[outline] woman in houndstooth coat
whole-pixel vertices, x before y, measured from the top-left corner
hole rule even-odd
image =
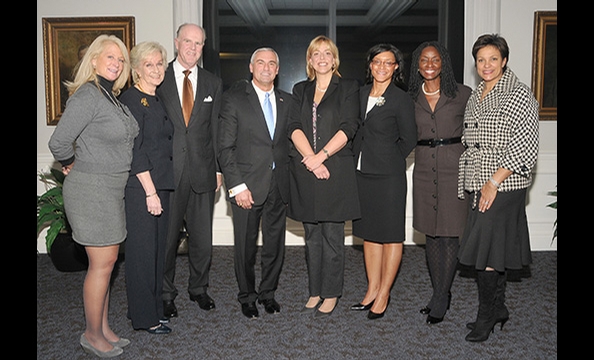
[[[458,192],[459,197],[470,197],[469,213],[458,256],[461,264],[472,266],[478,271],[479,308],[476,322],[467,324],[473,331],[466,336],[467,341],[485,341],[496,324],[501,322],[501,328],[509,318],[509,313],[504,303],[506,275],[506,269],[519,269],[531,263],[530,242],[525,208],[527,191],[532,182],[532,170],[536,162],[539,142],[538,131],[539,127],[538,104],[529,87],[521,82],[507,66],[509,50],[506,40],[497,34],[487,34],[479,37],[473,46],[472,52],[478,74],[482,80],[470,96],[465,111],[463,141],[466,149],[460,158]]]

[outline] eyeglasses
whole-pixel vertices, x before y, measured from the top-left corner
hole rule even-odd
[[[382,65],[384,65],[387,67],[395,66],[396,62],[390,61],[384,61],[376,60],[372,60],[371,63],[374,66],[378,67]]]

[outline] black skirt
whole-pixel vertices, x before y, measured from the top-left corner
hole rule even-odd
[[[361,218],[352,221],[352,231],[354,235],[368,241],[383,243],[400,243],[405,241],[405,220],[407,185],[406,173],[401,174],[381,175],[376,175],[364,174],[359,171],[356,172],[361,212]]]
[[[487,266],[501,272],[508,270],[520,270],[532,263],[529,232],[525,208],[527,189],[507,192],[499,192],[489,210],[484,213],[479,212],[478,207],[472,208],[473,203],[478,204],[480,200],[480,193],[476,193],[478,197],[475,201],[469,201],[468,218],[459,251],[459,260],[462,265],[472,266],[475,270],[484,270]],[[474,198],[475,193],[465,194]]]

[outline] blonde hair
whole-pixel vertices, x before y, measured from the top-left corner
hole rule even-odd
[[[160,53],[162,57],[163,65],[164,66],[163,70],[167,70],[166,69],[168,65],[167,60],[167,54],[166,49],[162,45],[157,42],[149,41],[145,42],[142,42],[133,47],[130,53],[130,63],[132,79],[135,85],[139,80],[139,76],[137,70],[142,64],[142,61],[146,59],[149,56],[155,53]]]
[[[306,63],[307,65],[306,70],[307,76],[310,81],[314,80],[316,76],[315,70],[309,61],[313,53],[318,50],[324,44],[328,45],[333,56],[335,60],[335,63],[333,69],[333,75],[341,76],[338,70],[340,63],[339,56],[339,52],[337,47],[335,43],[329,38],[323,35],[319,35],[312,40],[309,45],[306,52]]]
[[[95,68],[92,64],[92,60],[96,59],[104,50],[109,43],[116,44],[120,49],[124,58],[124,62],[122,71],[120,75],[114,82],[112,91],[116,96],[119,95],[120,91],[126,84],[129,78],[130,68],[130,62],[128,50],[122,40],[116,36],[103,34],[98,36],[91,44],[81,60],[73,81],[65,81],[64,84],[71,95],[75,92],[84,84],[91,81],[95,83],[99,89],[99,82]]]

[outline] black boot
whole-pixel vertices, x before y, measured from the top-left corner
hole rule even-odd
[[[473,342],[481,342],[487,340],[495,325],[495,314],[494,309],[495,297],[497,286],[497,282],[499,275],[496,271],[478,271],[478,276],[477,281],[478,285],[479,307],[474,329],[466,336],[465,340]]]
[[[505,304],[506,278],[507,277],[506,272],[498,273],[497,286],[495,297],[495,324],[500,323],[500,329],[502,330],[504,324],[508,321],[509,317],[509,312]],[[471,322],[466,324],[468,329],[473,330],[475,326],[475,322]]]

